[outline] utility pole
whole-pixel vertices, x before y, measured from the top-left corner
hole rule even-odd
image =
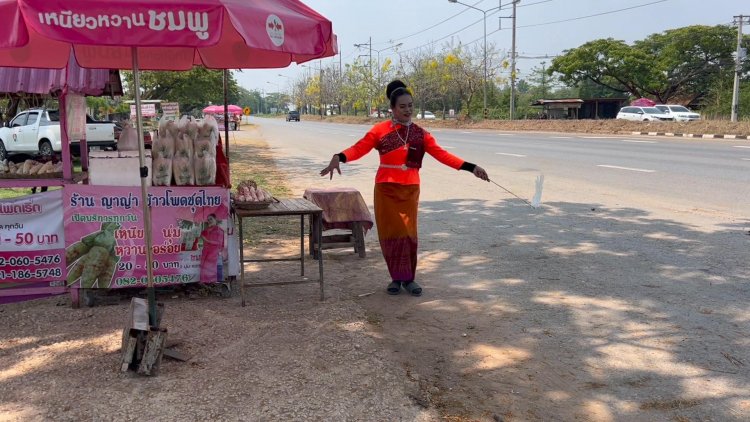
[[[517,4],[521,0],[514,0],[512,4],[513,11],[512,14],[512,41],[511,64],[511,74],[510,97],[510,102],[509,119],[514,121],[515,109],[515,89],[516,67],[516,20]]]
[[[488,119],[487,96],[487,81],[488,77],[487,62],[487,26],[486,24],[487,12],[503,8],[499,1],[499,7],[484,10],[457,0],[447,0],[451,3],[456,3],[483,13],[483,25],[484,29],[483,42],[483,65],[484,69],[483,84],[483,110],[482,115],[484,119]]]
[[[323,77],[322,58],[319,62],[319,79],[320,101],[320,119],[322,120],[324,115],[323,106]]]
[[[366,114],[369,116],[372,105],[372,84],[374,83],[373,79],[372,62],[372,37],[369,37],[368,43],[354,44],[355,47],[359,48],[365,45],[369,46],[369,76],[370,82],[368,90],[368,110]]]
[[[746,50],[741,46],[743,35],[743,23],[747,23],[750,24],[750,16],[738,15],[740,16],[734,16],[734,22],[738,27],[736,67],[735,68],[731,117],[732,122],[738,122],[739,106],[740,78],[742,67],[742,63],[746,54]]]

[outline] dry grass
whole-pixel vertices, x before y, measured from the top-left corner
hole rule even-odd
[[[460,118],[458,119],[441,119],[425,121],[417,120],[419,124],[427,128],[436,127],[471,129],[485,129],[518,131],[573,133],[629,134],[636,131],[680,133],[685,134],[721,134],[750,136],[750,121],[733,122],[718,120],[707,120],[691,122],[636,122],[610,119],[596,120],[491,120],[483,121]],[[374,118],[351,116],[328,116],[325,121],[340,123],[370,124],[379,120]],[[304,116],[302,120],[313,120],[311,116]]]
[[[287,197],[291,195],[291,191],[285,182],[285,175],[276,165],[266,142],[252,136],[245,136],[232,142],[230,149],[229,160],[232,185],[236,186],[241,180],[253,180],[261,187],[269,191],[276,197]],[[299,218],[295,217],[267,217],[255,219],[247,219],[243,222],[246,246],[258,246],[262,240],[271,237],[294,237],[299,236]],[[243,130],[252,133],[252,125],[244,125]]]

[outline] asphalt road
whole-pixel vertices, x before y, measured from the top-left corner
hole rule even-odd
[[[700,215],[709,219],[734,220],[747,218],[750,207],[750,142],[743,140],[711,140],[631,136],[541,133],[428,128],[443,147],[469,161],[483,166],[494,180],[518,195],[528,199],[534,194],[534,180],[538,174],[545,174],[543,202],[578,202],[594,206],[623,207],[665,211],[669,213]],[[321,183],[317,174],[327,163],[331,156],[357,141],[369,127],[365,125],[339,124],[312,121],[286,122],[282,119],[264,119],[254,118],[250,121],[258,125],[265,139],[285,157],[281,163],[302,179],[301,183]],[[492,200],[515,200],[496,186],[488,186],[466,174],[458,175],[432,160],[427,160],[422,172],[422,199],[469,198]],[[360,161],[342,166],[345,176],[332,182],[357,187],[367,196],[371,190],[372,180],[377,164],[377,153],[372,153]]]

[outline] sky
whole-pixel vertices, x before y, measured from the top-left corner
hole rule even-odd
[[[554,56],[594,39],[611,38],[632,42],[666,30],[692,25],[706,25],[731,24],[735,15],[750,15],[750,0],[521,0],[517,8],[516,50],[519,57],[517,64],[519,80],[529,75],[532,68],[540,66],[543,61],[549,64]],[[322,60],[324,67],[334,63],[352,63],[359,55],[368,54],[367,45],[359,50],[353,44],[366,44],[372,40],[373,58],[380,49],[380,61],[388,57],[398,61],[398,56],[391,47],[399,43],[398,51],[405,53],[432,46],[439,51],[442,44],[453,41],[476,45],[480,48],[483,44],[483,13],[458,3],[451,3],[447,0],[303,0],[304,3],[330,20],[339,42],[339,55]],[[234,73],[239,85],[247,89],[267,92],[290,92],[292,80],[299,78],[311,68],[317,69],[320,62],[316,60],[302,66],[293,64],[286,68],[262,70],[248,69]],[[466,4],[473,6],[486,12],[487,42],[499,51],[510,53],[512,41],[512,20],[508,18],[512,15],[511,0],[502,0],[501,10],[496,10],[501,3],[497,0],[461,0]]]

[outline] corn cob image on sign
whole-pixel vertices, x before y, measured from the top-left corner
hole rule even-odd
[[[63,199],[65,234],[65,262],[67,269],[66,285],[79,288],[109,288],[142,287],[147,285],[146,247],[140,190],[136,187],[90,186],[89,185],[65,186]],[[227,219],[229,215],[229,194],[227,189],[215,187],[149,187],[148,202],[151,208],[152,231],[153,272],[155,285],[170,285],[199,282],[208,283],[223,281],[227,255]]]

